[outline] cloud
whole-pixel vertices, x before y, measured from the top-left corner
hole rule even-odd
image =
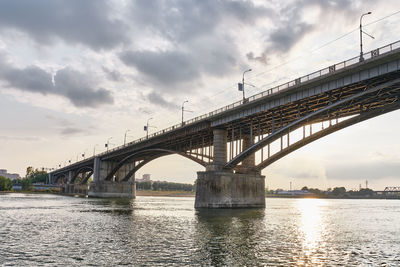
[[[13,29],[23,32],[27,34],[38,43],[47,45],[56,39],[60,39],[70,43],[77,43],[86,45],[94,49],[107,49],[112,48],[123,42],[127,42],[127,26],[121,21],[116,19],[112,19],[110,12],[111,8],[106,0],[98,0],[94,1],[86,0],[70,0],[66,1],[62,0],[37,0],[33,1],[27,0],[10,1],[0,1],[0,29],[6,30]]]
[[[52,74],[36,66],[29,66],[21,69],[14,67],[0,56],[0,80],[4,81],[6,86],[23,91],[27,91],[35,93],[40,93],[44,95],[50,94],[62,96],[68,98],[76,107],[97,107],[106,104],[112,104],[114,101],[110,91],[102,88],[94,89],[95,83],[88,78],[89,74],[84,74],[68,67],[57,71],[53,81]]]
[[[27,142],[36,141],[40,141],[41,139],[41,138],[34,136],[23,137],[13,136],[0,136],[0,140],[11,141],[29,141]]]
[[[287,54],[304,38],[318,28],[318,24],[308,22],[305,11],[310,8],[315,13],[319,12],[320,16],[318,21],[320,25],[326,18],[331,19],[331,13],[336,21],[342,21],[352,17],[359,12],[358,3],[357,1],[349,0],[332,0],[328,1],[322,0],[296,0],[291,2],[277,11],[273,17],[275,28],[272,29],[265,33],[266,38],[265,39],[264,49],[260,56],[254,56],[254,52],[249,52],[247,56],[249,60],[264,63],[265,54],[269,55],[274,53],[281,54]]]
[[[111,94],[111,92],[103,88],[94,89],[92,81],[88,79],[87,75],[70,68],[65,68],[58,71],[54,77],[55,85],[58,93],[68,98],[75,106],[80,107],[96,107],[100,106],[104,104],[112,104],[114,100]]]
[[[309,24],[303,22],[299,22],[291,24],[290,22],[285,22],[287,23],[282,23],[282,26],[274,30],[269,36],[269,44],[266,50],[270,53],[286,53],[290,51],[292,47],[296,45],[305,35],[307,33],[311,31],[313,27]]]
[[[200,74],[194,63],[189,55],[178,51],[160,51],[156,52],[150,51],[126,51],[120,54],[121,59],[127,66],[133,66],[148,78],[155,81],[159,85],[173,86],[177,84],[187,82],[198,78]],[[173,88],[171,88],[172,92]]]
[[[263,53],[259,56],[255,56],[253,52],[250,52],[246,54],[247,59],[250,61],[256,61],[261,63],[265,65],[267,65],[268,61],[268,59],[266,55],[266,53]]]
[[[346,165],[333,165],[327,167],[327,176],[329,179],[333,179],[348,180],[346,179],[355,180],[383,179],[386,178],[395,177],[400,178],[400,163],[396,162],[388,162],[378,161],[376,162],[372,162],[354,163]]]
[[[103,66],[102,69],[106,75],[107,77],[110,81],[119,82],[124,80],[124,79],[121,73],[117,70],[111,70]]]
[[[250,25],[254,24],[256,20],[273,12],[264,6],[257,6],[251,1],[226,1],[204,0],[200,1],[194,0],[172,0],[168,1],[158,0],[149,1],[145,0],[137,0],[131,2],[131,17],[134,23],[142,29],[146,29],[175,42],[177,41],[181,43],[200,36],[216,34],[217,28],[227,22],[231,25],[237,23]]]
[[[77,134],[82,133],[85,131],[80,128],[68,127],[67,127],[63,129],[62,129],[60,133],[63,135],[73,135]]]
[[[184,1],[178,0],[164,1],[160,0],[150,1],[137,0],[131,2],[130,17],[136,28],[140,29],[141,35],[145,35],[156,41],[140,48],[133,48],[123,51],[119,56],[122,62],[126,65],[134,68],[145,77],[146,83],[151,85],[158,91],[173,93],[179,92],[183,89],[190,90],[202,83],[202,78],[208,75],[221,78],[235,71],[241,66],[246,64],[242,62],[243,58],[238,48],[236,28],[254,24],[259,19],[273,12],[266,7],[256,5],[251,1],[222,1],[206,0],[202,1],[188,0]]]
[[[166,100],[159,94],[155,92],[151,92],[147,97],[150,102],[150,103],[155,104],[162,107],[169,109],[179,109],[179,106],[176,104],[172,102],[170,102]]]
[[[45,94],[50,93],[53,89],[52,78],[51,74],[43,70],[36,66],[29,66],[23,69],[19,69],[7,66],[4,62],[0,62],[0,77],[4,80],[8,81],[10,87],[19,88],[23,90]]]

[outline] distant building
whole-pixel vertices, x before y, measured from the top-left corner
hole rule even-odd
[[[11,180],[18,179],[20,178],[20,175],[15,173],[13,174],[9,173],[8,174],[6,169],[5,169],[0,169],[0,176],[2,176]]]
[[[21,191],[22,189],[22,185],[13,185],[12,188],[14,191]]]
[[[135,179],[136,182],[151,182],[150,175],[151,174],[143,174],[142,178],[141,179],[139,178]]]

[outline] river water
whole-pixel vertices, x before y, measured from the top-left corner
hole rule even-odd
[[[195,211],[193,198],[149,197],[139,197],[134,200],[113,200],[78,198],[55,195],[19,194],[1,194],[0,199],[0,266],[190,266],[400,266],[400,200],[338,200],[316,199],[280,199],[266,198],[266,209],[208,210]]]

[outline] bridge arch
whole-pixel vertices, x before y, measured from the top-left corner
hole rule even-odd
[[[375,87],[369,88],[362,92],[334,103],[330,105],[298,119],[279,129],[247,148],[227,163],[224,167],[224,169],[233,170],[238,164],[251,155],[262,149],[282,137],[299,128],[319,119],[329,112],[338,111],[343,108],[358,106],[362,107],[364,98],[371,94],[378,93],[382,90],[399,84],[400,79],[395,80],[387,83],[385,83]],[[360,122],[383,114],[400,108],[399,99],[399,93],[398,93],[389,97],[386,96],[388,103],[382,107],[378,107],[375,109],[359,112],[356,116],[331,126],[323,130],[313,134],[291,145],[282,150],[265,160],[261,160],[261,163],[254,167],[254,171],[260,171],[267,166],[288,154],[306,145],[327,135]],[[371,97],[376,97],[375,95]]]
[[[75,181],[79,174],[85,172],[89,172],[93,173],[93,168],[89,166],[85,166],[83,167],[82,167],[75,172],[71,179],[70,183],[75,183]],[[87,179],[86,178],[85,176],[84,180],[86,179],[86,182],[88,178],[89,179],[90,175]]]
[[[67,174],[65,173],[62,173],[58,174],[55,176],[53,181],[51,182],[53,183],[57,183],[61,178],[65,179],[67,178]]]
[[[396,105],[396,108],[390,110],[370,112],[358,115],[340,122],[322,130],[315,133],[290,145],[261,162],[255,166],[254,170],[258,172],[280,159],[296,150],[313,142],[321,138],[331,134],[335,132],[345,128],[356,124],[369,119],[392,111],[396,109],[400,109],[400,105]]]
[[[129,172],[121,181],[126,181],[139,169],[151,161],[158,158],[169,155],[176,154],[182,156],[195,162],[205,167],[207,163],[204,160],[200,159],[193,155],[183,152],[165,149],[148,149],[140,151],[131,154],[127,156],[120,161],[118,163],[107,175],[104,180],[111,180],[112,178],[123,165],[130,160],[135,158],[143,160]]]

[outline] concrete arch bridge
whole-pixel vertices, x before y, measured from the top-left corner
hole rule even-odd
[[[50,180],[55,183],[62,181],[70,185],[85,184],[93,174],[93,181],[90,185],[89,196],[102,197],[135,197],[134,175],[139,169],[151,161],[167,155],[176,154],[194,161],[206,168],[198,174],[195,206],[199,208],[240,207],[265,207],[265,177],[261,175],[261,170],[279,159],[301,147],[332,133],[355,124],[400,108],[400,41],[399,41],[364,54],[363,62],[357,57],[336,64],[237,102],[127,144],[51,172]]]

